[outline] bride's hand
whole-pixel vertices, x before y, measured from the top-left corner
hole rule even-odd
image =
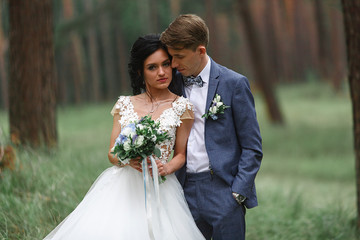
[[[141,159],[139,156],[138,158],[132,159],[130,160],[128,165],[136,170],[140,172],[142,172]]]
[[[169,174],[170,173],[168,168],[167,164],[163,164],[160,160],[157,160],[156,162],[158,169],[159,175],[161,176],[165,176]]]

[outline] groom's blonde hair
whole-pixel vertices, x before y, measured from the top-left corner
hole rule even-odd
[[[203,19],[196,15],[192,14],[184,14],[177,17],[161,35],[160,40],[167,46],[174,49],[184,49],[182,48],[190,49],[194,51],[199,45],[203,45],[207,48],[209,41],[209,31],[207,26]]]

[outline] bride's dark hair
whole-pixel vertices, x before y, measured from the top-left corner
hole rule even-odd
[[[149,34],[144,36],[137,39],[133,45],[130,54],[130,59],[128,65],[128,70],[130,77],[131,82],[131,86],[133,90],[134,95],[140,94],[142,91],[146,91],[146,87],[144,79],[144,60],[152,54],[159,49],[163,49],[168,55],[171,61],[171,57],[169,54],[165,45],[161,43],[159,34]],[[174,76],[175,70],[173,70],[173,78]]]

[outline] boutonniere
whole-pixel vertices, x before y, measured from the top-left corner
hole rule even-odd
[[[218,118],[218,114],[224,114],[224,111],[225,109],[231,107],[226,105],[221,101],[221,96],[218,94],[216,94],[208,111],[203,115],[201,116],[207,119],[210,117],[214,120],[217,120]]]

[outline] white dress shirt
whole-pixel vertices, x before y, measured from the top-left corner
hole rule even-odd
[[[204,82],[203,88],[196,85],[192,85],[185,88],[186,96],[194,106],[194,123],[190,132],[187,145],[187,172],[192,173],[204,172],[209,170],[209,160],[205,146],[205,133],[204,135],[205,127],[205,119],[201,117],[205,112],[206,102],[209,84],[211,62],[209,58],[207,64],[203,70],[199,74]]]

